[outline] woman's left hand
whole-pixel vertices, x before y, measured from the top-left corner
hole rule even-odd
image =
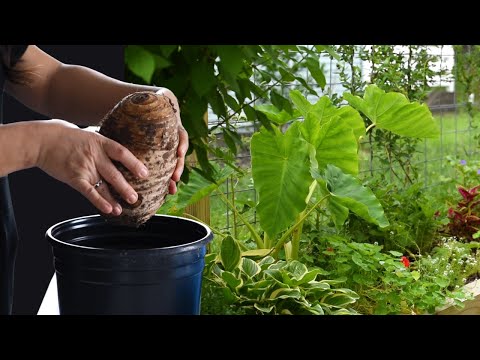
[[[175,194],[177,190],[175,183],[179,181],[184,169],[185,162],[185,158],[189,145],[188,134],[183,125],[181,121],[180,112],[180,108],[176,97],[173,92],[166,88],[162,88],[155,93],[162,94],[170,99],[174,107],[178,123],[179,141],[177,152],[178,157],[176,167],[171,178],[169,186],[169,194]]]

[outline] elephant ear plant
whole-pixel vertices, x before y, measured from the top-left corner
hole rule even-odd
[[[218,193],[249,231],[258,249],[248,250],[245,245],[229,236],[225,238],[219,254],[210,254],[207,278],[224,287],[227,298],[262,313],[293,313],[324,313],[351,312],[346,307],[355,300],[356,294],[346,289],[331,289],[329,280],[319,280],[325,273],[318,269],[308,269],[298,261],[300,241],[304,220],[315,210],[321,207],[330,217],[337,228],[342,228],[350,211],[367,221],[382,227],[390,225],[381,205],[370,189],[364,186],[358,178],[359,166],[358,151],[362,137],[375,127],[382,128],[403,136],[424,138],[439,136],[439,131],[427,106],[409,102],[404,95],[397,93],[386,93],[374,85],[369,85],[362,99],[345,92],[344,98],[350,105],[335,107],[327,96],[323,96],[313,105],[297,90],[289,92],[294,108],[293,114],[299,114],[303,120],[290,117],[271,106],[258,107],[275,125],[271,129],[263,128],[252,137],[250,146],[254,186],[258,194],[258,202],[256,206],[261,232],[256,231],[225,195],[218,191],[218,184],[210,187],[203,195],[216,189]],[[225,260],[225,246],[242,246],[244,251],[236,250],[235,261]],[[372,123],[367,130],[359,111],[368,117]],[[295,305],[285,306],[284,301],[294,301]],[[281,129],[287,122],[290,126],[283,133]],[[250,256],[257,256],[257,261],[252,260]],[[181,207],[176,206],[177,214]]]
[[[439,131],[427,106],[409,102],[404,95],[397,93],[386,93],[373,84],[366,88],[364,99],[344,93],[344,98],[350,105],[339,107],[334,106],[326,95],[313,105],[298,91],[292,91],[289,96],[304,120],[294,120],[284,134],[277,127],[270,131],[263,129],[253,135],[251,142],[252,170],[255,188],[259,195],[257,211],[264,234],[262,239],[251,226],[249,228],[259,248],[271,249],[274,257],[284,246],[287,259],[298,259],[299,245],[303,222],[312,211],[321,206],[328,212],[336,226],[340,228],[345,222],[350,211],[369,222],[385,227],[389,225],[379,201],[370,189],[363,186],[357,177],[359,164],[358,150],[360,141],[364,135],[374,127],[382,128],[403,136],[418,137],[435,137],[439,135]],[[373,122],[366,130],[358,110]],[[314,199],[315,188],[318,188],[318,199]]]

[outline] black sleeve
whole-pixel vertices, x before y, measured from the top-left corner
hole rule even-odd
[[[10,64],[11,68],[12,66],[13,68],[18,61],[23,55],[27,49],[28,47],[28,45],[12,45]]]

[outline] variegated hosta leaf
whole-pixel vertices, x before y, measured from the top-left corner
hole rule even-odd
[[[241,258],[241,251],[239,246],[236,242],[231,236],[226,236],[222,241],[220,253],[220,258],[224,268],[227,271],[233,271],[240,264]]]
[[[260,266],[254,261],[248,258],[243,257],[245,258],[242,258],[241,266],[241,270],[249,277],[253,277],[258,274],[261,270]]]

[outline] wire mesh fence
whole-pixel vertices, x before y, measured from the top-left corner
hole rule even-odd
[[[477,145],[472,116],[465,111],[466,103],[457,99],[455,85],[456,77],[454,48],[449,45],[420,47],[426,50],[428,54],[436,57],[437,61],[432,64],[432,70],[438,74],[434,76],[424,84],[425,90],[438,89],[434,97],[430,94],[426,101],[440,129],[440,137],[436,139],[422,139],[416,146],[416,150],[410,164],[418,169],[417,181],[422,182],[425,188],[432,188],[440,183],[442,176],[445,176],[446,156],[465,158],[477,153]],[[236,124],[239,132],[245,140],[246,146],[239,151],[237,158],[238,165],[247,170],[247,175],[241,178],[231,177],[221,187],[222,193],[230,199],[236,201],[240,208],[257,203],[257,195],[253,187],[253,181],[249,172],[250,167],[249,138],[260,128],[260,124],[240,121]],[[307,99],[311,102],[316,102],[320,96],[326,95],[331,96],[335,94],[340,97],[346,89],[341,79],[338,61],[327,54],[321,54],[320,61],[326,80],[326,86],[322,90],[306,72],[306,82],[316,90],[319,96],[308,95]],[[364,139],[361,143],[360,150],[366,152],[360,165],[360,176],[367,177],[377,173],[388,173],[390,181],[394,181],[395,170],[401,166],[397,164],[384,165],[368,152],[368,148],[372,146],[371,140]],[[218,194],[212,193],[211,198],[212,225],[221,230],[231,230],[234,220],[234,215],[227,205],[220,199]],[[361,71],[362,80],[369,84],[372,72],[372,64],[362,59],[361,54],[362,50],[369,50],[369,45],[358,46],[359,50],[354,59],[354,63]],[[407,56],[409,50],[407,46],[394,46],[395,53],[401,57]],[[289,89],[298,88],[301,84],[293,82],[278,89],[287,95]],[[217,124],[218,120],[213,112],[209,111],[209,127]],[[253,223],[257,222],[256,212],[251,210],[248,214],[248,220]],[[220,133],[216,139],[221,143],[222,139]],[[237,222],[235,227],[242,227]],[[217,159],[211,159],[215,161],[222,161]],[[234,198],[231,193],[236,193]]]

